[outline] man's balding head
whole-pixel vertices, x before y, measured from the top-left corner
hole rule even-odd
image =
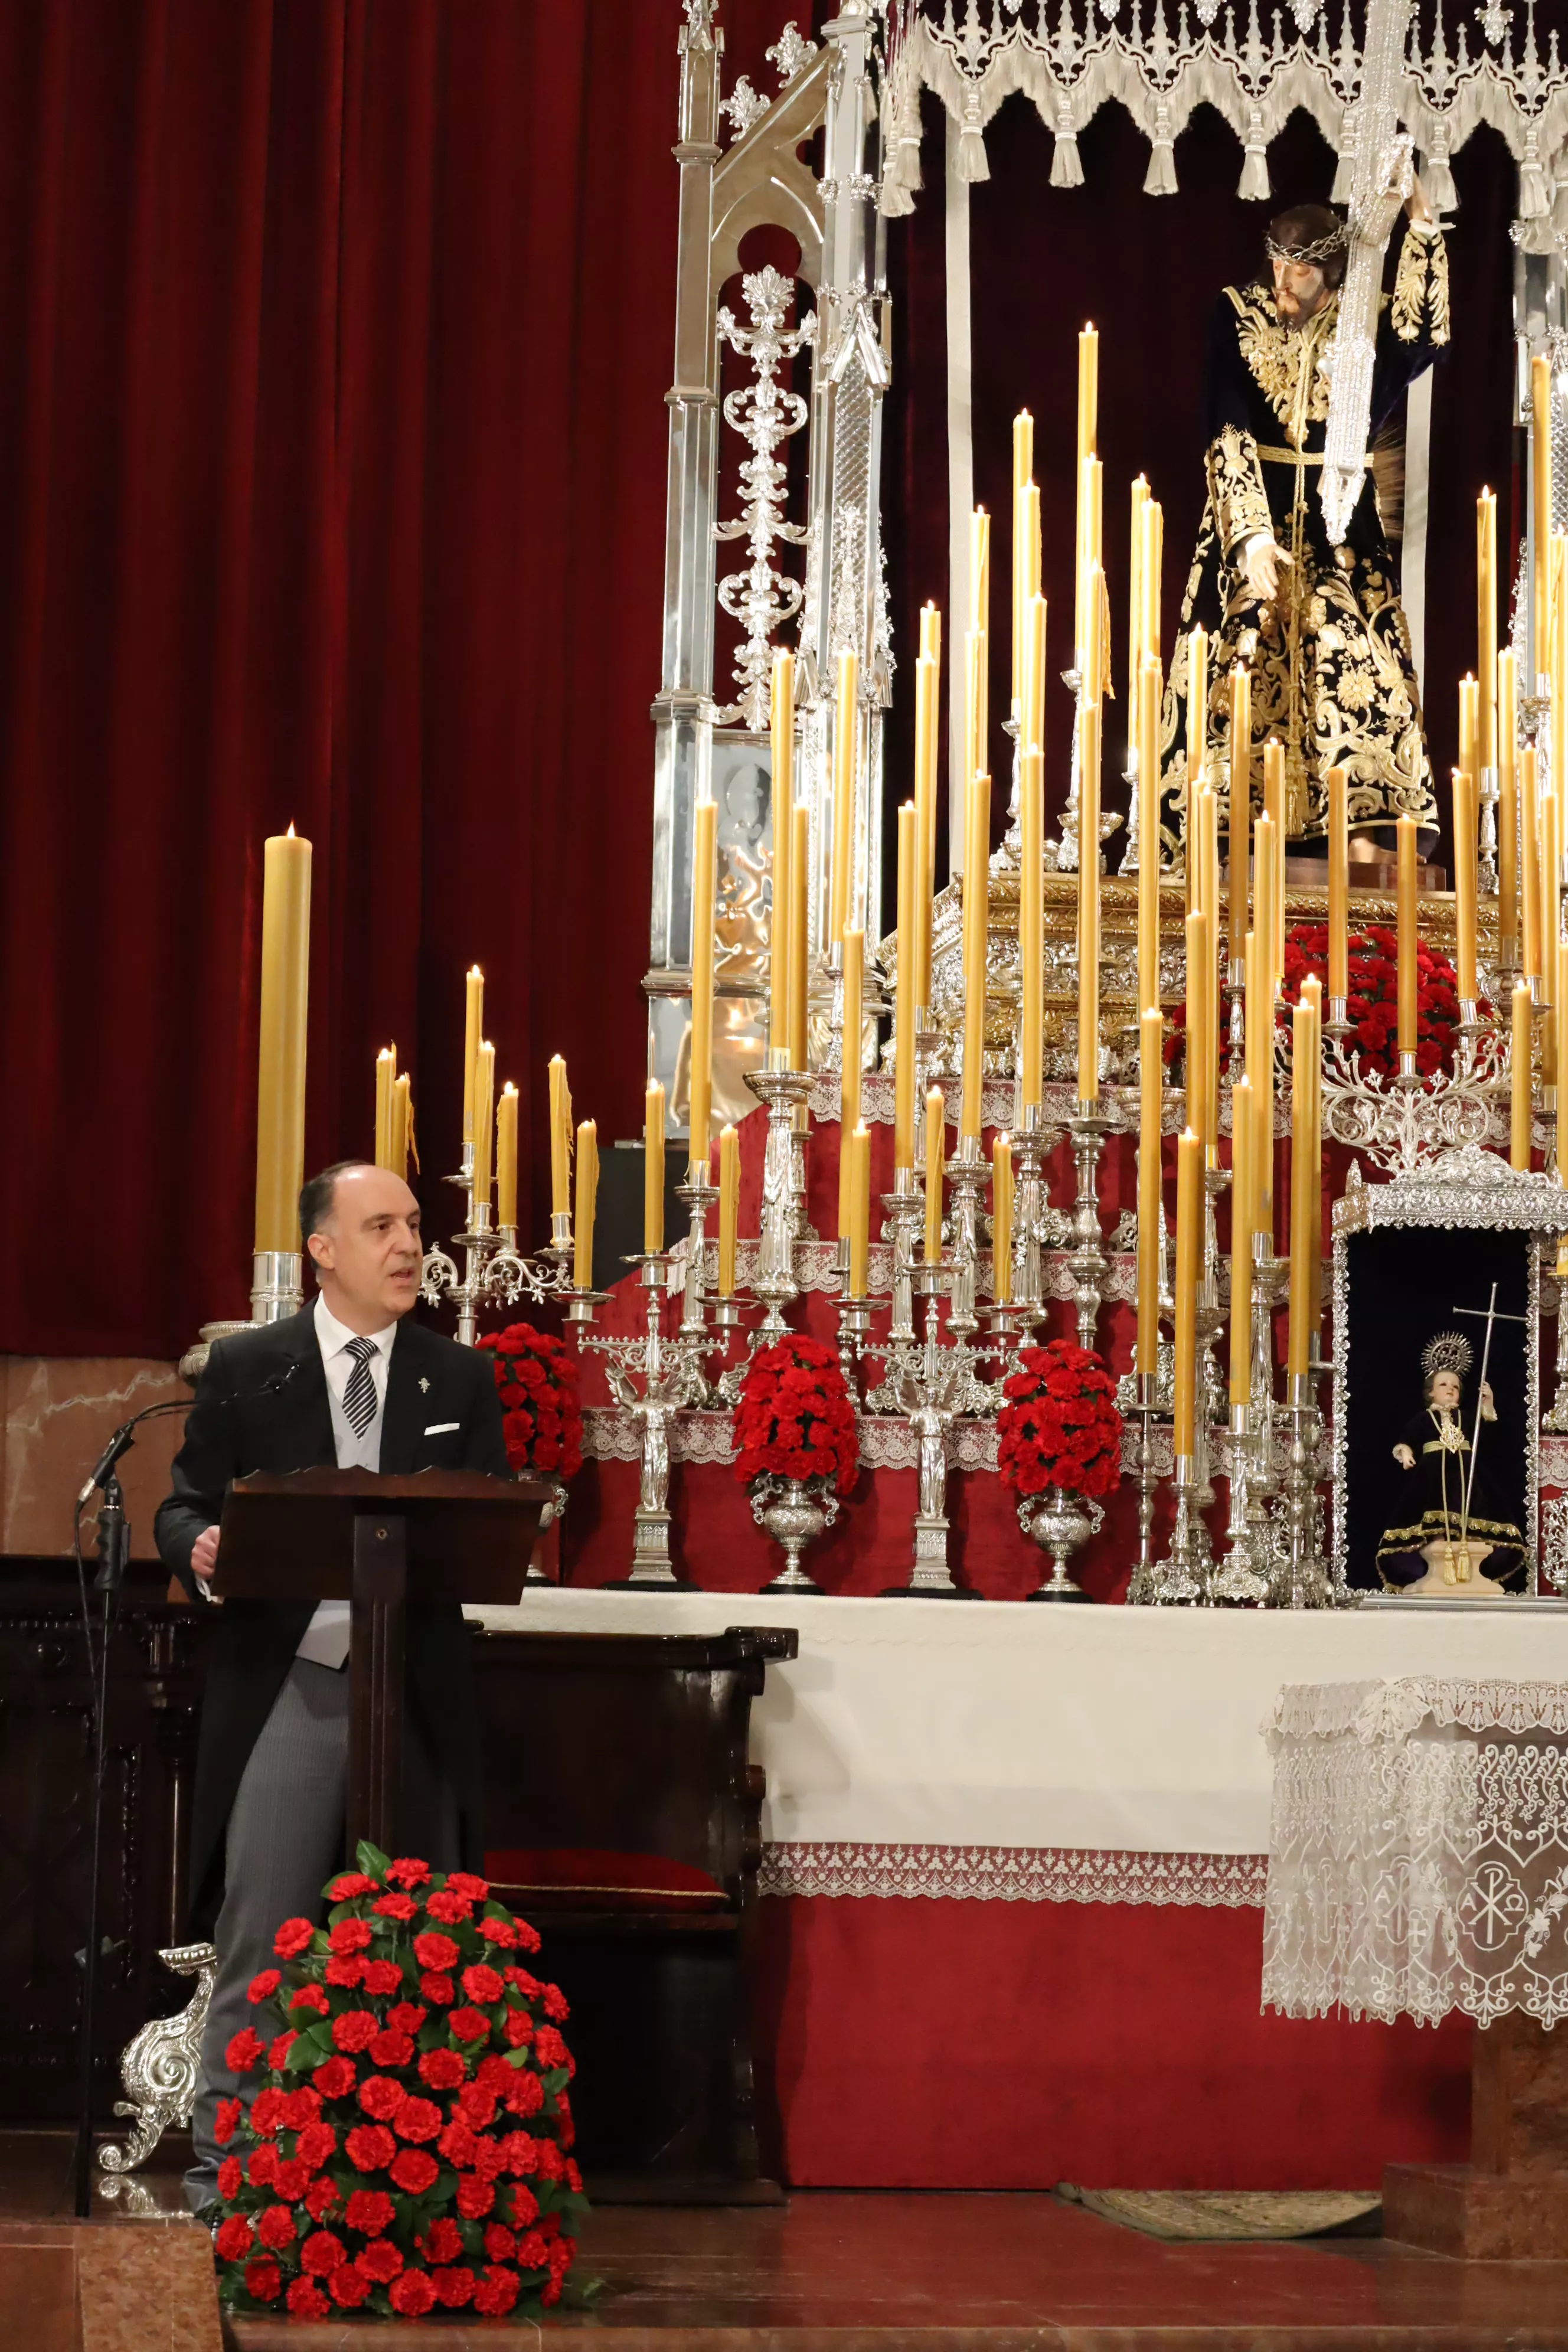
[[[324,1304],[347,1328],[368,1336],[382,1329],[408,1311],[417,1299],[423,1256],[418,1203],[405,1181],[392,1171],[364,1161],[350,1160],[333,1164],[306,1182],[300,1198],[300,1219],[305,1251],[313,1263]]]

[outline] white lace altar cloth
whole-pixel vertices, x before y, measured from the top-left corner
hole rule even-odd
[[[1568,1682],[1427,1676],[1288,1687],[1280,1693],[1267,1736],[1276,1763],[1265,1918],[1263,2001],[1292,2016],[1323,2015],[1335,2007],[1388,2021],[1405,2012],[1426,2023],[1458,2009],[1483,2024],[1516,2009],[1549,2026],[1568,2016]]]
[[[1568,1618],[1509,1611],[1289,1612],[1146,1610],[705,1591],[614,1591],[571,1587],[532,1589],[518,1609],[470,1612],[499,1629],[640,1634],[714,1633],[734,1625],[790,1626],[798,1632],[799,1657],[770,1665],[752,1714],[752,1760],[765,1772],[763,1886],[776,1894],[1124,1902],[1260,1903],[1268,1838],[1272,1760],[1259,1729],[1286,1683],[1368,1680],[1404,1674],[1525,1677],[1544,1668],[1568,1676]],[[754,1580],[771,1576],[778,1558],[758,1533]]]

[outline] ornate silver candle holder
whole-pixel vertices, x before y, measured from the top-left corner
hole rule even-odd
[[[763,1345],[784,1335],[784,1307],[799,1294],[795,1276],[795,1244],[803,1237],[805,1187],[804,1139],[795,1138],[795,1114],[809,1095],[812,1080],[810,1073],[772,1066],[745,1074],[748,1086],[769,1108],[769,1122],[764,1158],[758,1266],[753,1293],[765,1308],[757,1337]],[[776,1049],[770,1049],[770,1065],[774,1061]],[[801,1142],[797,1167],[796,1139]]]
[[[1160,1347],[1161,1370],[1153,1375],[1134,1373],[1121,1376],[1131,1389],[1131,1402],[1121,1402],[1123,1412],[1137,1416],[1140,1425],[1136,1470],[1139,1491],[1139,1551],[1127,1594],[1128,1605],[1151,1605],[1159,1596],[1152,1538],[1154,1500],[1161,1481],[1154,1439],[1154,1426],[1161,1420],[1169,1418],[1171,1407],[1170,1379],[1172,1352],[1163,1341]]]
[[[957,1150],[947,1164],[950,1206],[951,1249],[948,1261],[951,1281],[948,1325],[951,1336],[964,1343],[978,1328],[976,1309],[981,1216],[991,1170],[977,1138],[962,1137]]]
[[[1312,1374],[1291,1376],[1286,1412],[1290,1429],[1279,1508],[1282,1533],[1287,1538],[1282,1556],[1275,1562],[1269,1605],[1297,1610],[1333,1607],[1336,1597],[1332,1574],[1321,1553],[1321,1514],[1316,1477],[1317,1447],[1321,1427]]]
[[[1205,1599],[1212,1549],[1201,1515],[1202,1467],[1195,1454],[1178,1454],[1175,1458],[1175,1514],[1167,1557],[1151,1570],[1146,1605],[1187,1605]]]
[[[949,1527],[945,1509],[948,1434],[956,1415],[985,1412],[994,1403],[993,1392],[975,1376],[972,1350],[956,1343],[943,1347],[939,1340],[939,1297],[952,1277],[951,1267],[921,1266],[914,1274],[914,1289],[924,1300],[924,1347],[918,1356],[905,1348],[889,1355],[884,1380],[868,1402],[869,1409],[898,1412],[907,1416],[917,1442],[919,1489],[913,1528],[913,1565],[909,1584],[885,1589],[884,1597],[976,1598],[955,1585],[946,1558]]]
[[[1483,898],[1496,896],[1499,887],[1498,847],[1498,810],[1500,800],[1499,772],[1497,766],[1483,766],[1479,772],[1478,793],[1478,856],[1477,879],[1478,894]]]
[[[1052,1221],[1058,1215],[1048,1205],[1043,1166],[1057,1131],[1044,1122],[1041,1106],[1020,1107],[1013,1140],[1017,1176],[1015,1202],[1014,1263],[1013,1286],[1020,1321],[1028,1330],[1045,1319],[1043,1251],[1052,1237]]]
[[[686,1249],[679,1338],[698,1342],[705,1339],[707,1328],[704,1308],[706,1265],[706,1216],[719,1197],[719,1189],[703,1176],[693,1181],[689,1175],[688,1182],[677,1188],[678,1196],[689,1208],[689,1230]]]
[[[1072,1213],[1072,1245],[1066,1264],[1073,1280],[1079,1345],[1092,1350],[1109,1263],[1104,1247],[1098,1202],[1098,1169],[1109,1124],[1096,1101],[1080,1099],[1068,1126],[1077,1170],[1077,1196]]]
[[[676,1575],[670,1564],[668,1494],[671,1428],[678,1412],[706,1403],[710,1389],[700,1363],[701,1348],[683,1336],[668,1341],[663,1336],[663,1303],[670,1258],[667,1252],[632,1255],[625,1261],[640,1268],[646,1310],[646,1333],[640,1338],[592,1337],[582,1343],[605,1356],[606,1379],[616,1402],[639,1423],[639,1491],[631,1571],[624,1582],[629,1588],[689,1589],[689,1581]]]
[[[1543,1432],[1553,1434],[1568,1434],[1568,1278],[1560,1274],[1555,1276],[1556,1356],[1555,1360],[1556,1387],[1552,1404],[1542,1417],[1541,1425]]]
[[[1245,1605],[1262,1603],[1270,1591],[1266,1529],[1255,1519],[1251,1496],[1253,1468],[1257,1449],[1247,1406],[1232,1404],[1228,1456],[1229,1484],[1228,1550],[1225,1559],[1215,1566],[1208,1580],[1208,1597],[1212,1601]]]
[[[463,1254],[463,1273],[447,1250],[435,1246],[424,1255],[420,1292],[426,1304],[439,1305],[445,1297],[457,1308],[456,1338],[460,1345],[474,1345],[479,1313],[481,1307],[515,1304],[525,1293],[536,1303],[566,1297],[573,1289],[574,1257],[569,1214],[552,1215],[552,1242],[534,1259],[518,1251],[516,1226],[493,1224],[491,1202],[474,1199],[474,1146],[464,1144],[460,1169],[446,1179],[464,1195],[462,1223],[451,1241]]]
[[[911,1169],[895,1171],[895,1191],[879,1197],[884,1214],[883,1237],[891,1243],[893,1260],[888,1339],[889,1351],[914,1347],[916,1337],[913,1319],[913,1282],[924,1222],[924,1195]]]

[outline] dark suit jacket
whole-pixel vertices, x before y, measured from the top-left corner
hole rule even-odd
[[[195,1597],[190,1555],[198,1534],[219,1520],[227,1485],[250,1472],[284,1473],[336,1463],[330,1400],[311,1305],[292,1318],[216,1340],[197,1385],[173,1473],[173,1491],[155,1515],[160,1556]],[[192,1820],[191,1933],[209,1936],[222,1899],[226,1827],[245,1765],[281,1687],[313,1610],[311,1603],[229,1601],[218,1612],[198,1743]],[[507,1473],[501,1412],[488,1358],[404,1318],[389,1356],[379,1467],[388,1475],[464,1469]],[[480,1843],[479,1766],[468,1637],[458,1605],[410,1609],[406,1650],[410,1702],[458,1797],[465,1860],[479,1867]],[[436,1436],[425,1433],[446,1422],[458,1426]]]

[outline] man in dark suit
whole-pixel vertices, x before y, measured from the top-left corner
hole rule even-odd
[[[216,1341],[200,1377],[155,1532],[161,1556],[195,1598],[214,1576],[224,1495],[235,1477],[334,1465],[396,1475],[432,1469],[507,1472],[500,1409],[488,1360],[405,1319],[418,1295],[422,1255],[418,1203],[400,1177],[362,1162],[341,1162],[310,1181],[300,1195],[300,1227],[320,1294],[300,1315]],[[321,1886],[342,1859],[348,1742],[349,1604],[229,1601],[218,1620],[198,1742],[192,1830],[192,1933],[213,1936],[220,1964],[204,2039],[193,2131],[196,2162],[185,2183],[195,2210],[214,2197],[220,2151],[212,2135],[217,2100],[236,2088],[223,2053],[250,2015],[246,1987],[272,1960],[271,1937],[285,1916],[320,1916]],[[479,1864],[479,1775],[468,1637],[457,1604],[410,1610],[403,1805],[405,1848],[444,1868]]]

